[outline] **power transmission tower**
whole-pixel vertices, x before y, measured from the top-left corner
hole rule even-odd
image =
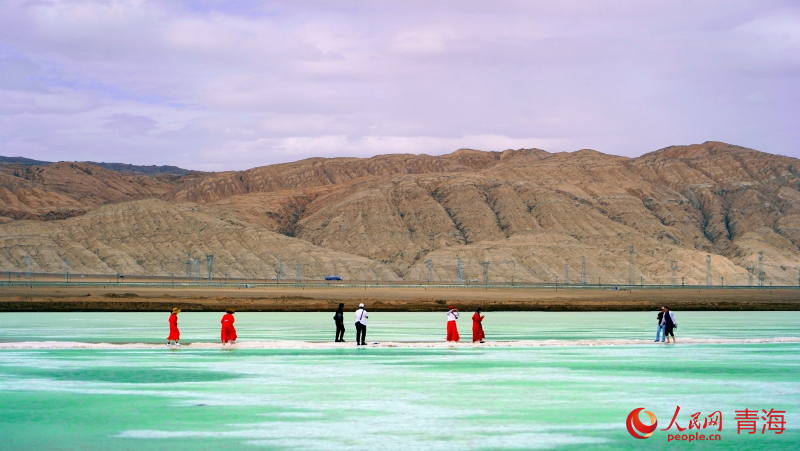
[[[569,265],[567,264],[565,264],[564,270],[565,272],[564,285],[566,285],[570,283],[569,280]]]
[[[187,255],[187,259],[185,263],[186,267],[186,277],[188,278],[192,277],[192,268],[191,270],[192,260],[191,255],[189,252]]]
[[[672,280],[672,285],[673,287],[677,285],[677,269],[678,265],[676,260],[672,260],[671,262]]]
[[[763,263],[763,252],[759,250],[758,257],[758,285],[759,287],[763,287],[764,282]]]
[[[580,282],[583,286],[587,283],[586,270],[586,261],[585,256],[581,256],[581,278]]]
[[[65,278],[68,283],[69,281],[69,268],[70,270],[69,263],[69,257],[68,255],[65,259]]]
[[[433,263],[431,259],[428,259],[425,261],[427,273],[427,282],[431,284],[432,279],[432,275]]]
[[[31,277],[31,260],[30,256],[27,256],[26,259],[26,276],[25,274],[26,279],[30,279]]]
[[[748,264],[746,268],[748,272],[748,286],[753,286],[753,276],[754,268],[752,264]]]
[[[194,282],[198,282],[199,276],[200,258],[196,256],[193,260],[193,276]]]
[[[296,271],[296,282],[301,282],[302,279],[301,274],[302,269],[302,265],[300,261],[296,261],[295,269]]]
[[[284,259],[280,257],[279,261],[279,265],[277,277],[277,281],[280,282],[284,277]]]
[[[485,261],[481,263],[483,267],[483,273],[484,285],[488,284],[489,278],[489,269],[490,261]]]
[[[463,267],[461,259],[457,259],[457,284],[461,285],[464,284],[464,280]]]
[[[206,254],[207,272],[207,278],[208,282],[212,282],[212,271],[214,256],[213,254]]]
[[[712,284],[711,261],[711,257],[710,254],[707,254],[706,259],[706,286],[711,288]]]
[[[633,285],[635,284],[635,280],[634,257],[634,246],[630,245],[632,246],[629,246],[629,272],[628,283],[629,285]]]

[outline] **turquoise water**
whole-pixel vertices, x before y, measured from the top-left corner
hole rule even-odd
[[[42,350],[0,349],[0,450],[420,450],[506,450],[539,449],[589,450],[701,448],[727,450],[783,450],[800,448],[800,343],[732,345],[563,346],[528,348],[465,348],[440,349],[380,348],[304,349],[64,349]],[[166,316],[143,314],[35,314],[0,314],[2,341],[22,336],[66,340],[88,337],[105,341],[159,341],[166,332]],[[509,313],[487,315],[489,336],[524,339],[631,338],[651,335],[650,314],[542,313]],[[715,337],[792,336],[799,325],[797,312],[767,313],[683,312],[678,318],[682,336]],[[682,406],[677,423],[686,428],[691,413],[723,412],[722,442],[667,443],[666,432],[658,431],[648,440],[635,440],[625,430],[625,418],[633,408],[644,407],[657,415],[660,429],[668,426],[676,405]],[[304,314],[237,314],[242,339],[326,339],[328,315]],[[380,314],[370,326],[376,340],[441,338],[443,326],[438,315]],[[780,435],[760,433],[751,436],[737,435],[733,411],[745,408],[786,410],[787,431]],[[181,315],[182,332],[213,341],[217,328],[204,324],[222,315]]]
[[[0,313],[0,342],[21,341],[145,342],[163,342],[168,334],[168,314],[160,313]],[[655,336],[656,312],[606,312],[584,313],[522,312],[497,312],[485,314],[484,326],[488,340],[607,339],[640,339]],[[677,312],[678,327],[676,337],[709,338],[750,338],[800,336],[800,312]],[[274,341],[280,340],[331,341],[334,334],[333,313],[288,313],[238,312],[236,316],[236,327],[240,340]],[[445,313],[427,313],[371,312],[367,334],[370,341],[441,341],[445,338]],[[178,315],[182,342],[217,342],[219,338],[221,313],[199,313],[185,312]],[[458,324],[463,339],[471,340],[471,312],[464,312]],[[346,340],[354,340],[355,329],[351,321],[346,321]]]

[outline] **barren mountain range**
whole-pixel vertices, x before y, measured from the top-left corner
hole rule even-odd
[[[587,150],[558,154],[530,148],[493,152],[462,149],[446,156],[384,155],[371,158],[317,158],[235,172],[146,175],[123,173],[86,163],[57,163],[44,166],[0,165],[0,271],[24,271],[30,255],[32,272],[62,272],[68,255],[72,273],[183,275],[187,258],[214,254],[214,274],[240,278],[275,278],[282,260],[284,279],[318,279],[330,273],[354,280],[427,280],[429,265],[433,281],[456,281],[458,260],[462,261],[465,280],[483,279],[483,262],[488,262],[489,281],[580,282],[584,259],[587,283],[626,283],[629,278],[629,246],[633,246],[636,283],[671,283],[675,261],[678,283],[705,284],[708,254],[713,284],[742,285],[758,281],[758,252],[762,252],[764,284],[797,285],[800,259],[800,160],[717,142],[669,147],[634,158],[620,157]]]

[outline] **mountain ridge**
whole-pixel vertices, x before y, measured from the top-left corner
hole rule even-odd
[[[23,230],[16,223],[23,220],[34,243],[56,233],[64,243],[85,238],[75,229],[80,217],[97,210],[123,213],[112,206],[149,205],[154,198],[165,205],[193,205],[232,218],[252,228],[300,242],[293,249],[305,249],[305,243],[352,259],[365,258],[400,280],[428,279],[427,259],[433,261],[432,280],[454,280],[459,258],[470,275],[482,277],[481,261],[491,261],[489,273],[491,280],[549,282],[571,275],[576,281],[586,260],[586,279],[620,283],[629,282],[628,246],[634,246],[635,278],[646,282],[671,283],[673,259],[684,279],[705,284],[707,253],[712,261],[712,281],[745,284],[756,275],[759,251],[764,254],[763,277],[776,283],[797,283],[800,265],[800,160],[713,141],[701,144],[666,147],[635,158],[609,155],[590,149],[552,153],[537,148],[493,152],[463,149],[441,156],[398,154],[362,158],[307,159],[296,162],[218,173],[192,173],[181,176],[148,176],[118,173],[87,164],[65,163],[11,172],[0,169],[0,241],[0,267],[20,267],[22,257],[12,238]],[[102,256],[87,258],[100,271],[175,271],[175,252],[160,265],[147,266],[105,262]],[[274,258],[243,264],[228,263],[242,277],[258,273],[262,265],[274,265]],[[50,245],[50,260],[70,254],[67,244]],[[170,231],[154,228],[152,240],[169,241]],[[116,243],[132,255],[141,252]],[[244,239],[230,245],[248,248]],[[50,224],[37,231],[37,222]]]

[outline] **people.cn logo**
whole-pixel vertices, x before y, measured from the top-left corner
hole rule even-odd
[[[627,430],[634,438],[641,439],[645,439],[650,437],[657,427],[657,420],[655,415],[649,411],[644,411],[649,417],[651,425],[646,425],[642,423],[639,417],[639,413],[645,409],[643,408],[636,408],[628,416],[626,422]]]

